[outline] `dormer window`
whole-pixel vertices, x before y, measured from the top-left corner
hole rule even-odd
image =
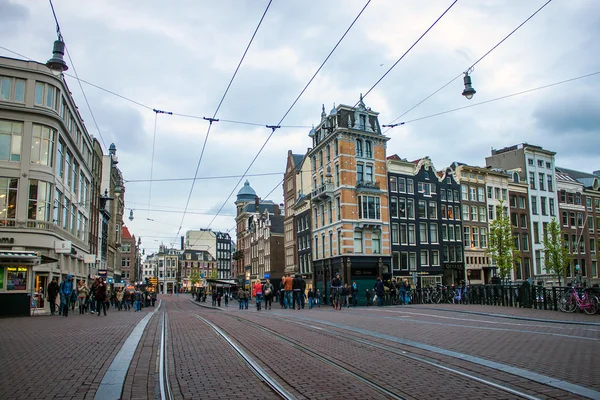
[[[366,115],[360,115],[359,118],[359,129],[361,130],[365,130],[366,126]]]
[[[429,180],[429,174],[426,170],[424,173],[424,179]]]
[[[516,172],[514,172],[513,175],[513,179],[514,183],[519,183],[519,174]]]
[[[356,156],[361,157],[363,156],[363,150],[362,141],[359,139],[357,139],[356,142]]]

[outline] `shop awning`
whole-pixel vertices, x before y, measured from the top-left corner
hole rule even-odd
[[[40,257],[38,256],[37,252],[33,251],[19,251],[5,250],[0,252],[0,262],[16,262],[14,261],[33,263],[39,261]]]
[[[58,259],[53,258],[45,255],[41,255],[41,260],[40,264],[46,264],[51,263],[58,262]]]

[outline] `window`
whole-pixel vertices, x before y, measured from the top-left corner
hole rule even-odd
[[[412,219],[416,218],[415,217],[414,199],[408,199],[407,202],[407,218]]]
[[[429,254],[428,250],[421,250],[420,253],[420,265],[423,266],[429,266]]]
[[[469,206],[467,205],[463,205],[462,208],[463,219],[464,221],[468,221],[470,219],[469,216]]]
[[[514,233],[513,236],[513,244],[516,250],[520,250],[520,236],[518,233]]]
[[[594,230],[594,221],[593,216],[588,216],[588,228],[589,232],[593,232]]]
[[[381,242],[380,235],[377,233],[372,233],[371,239],[372,245],[372,250],[373,254],[380,254],[381,252]]]
[[[315,236],[314,242],[315,240],[314,250],[315,258],[319,258],[318,255],[318,245],[319,241],[317,236]]]
[[[326,148],[325,153],[326,151],[326,161],[329,162],[330,162],[330,153],[331,155],[330,145],[327,145]]]
[[[479,242],[479,228],[477,227],[472,227],[472,247],[480,247]]]
[[[374,157],[373,156],[372,148],[372,144],[369,140],[365,141],[365,157],[370,158]]]
[[[362,244],[363,235],[362,231],[354,231],[354,252],[357,253],[362,253],[363,251],[363,242]]]
[[[470,247],[471,245],[471,240],[470,227],[463,227],[463,232],[464,246],[466,247]]]
[[[337,221],[340,221],[341,219],[341,204],[340,197],[336,197],[336,207]]]
[[[427,218],[426,206],[426,202],[423,200],[419,200],[418,203],[418,214],[421,219]]]
[[[409,224],[408,227],[408,244],[411,245],[415,245],[416,243],[416,234],[415,225],[413,224]]]
[[[521,214],[520,217],[520,224],[521,228],[527,228],[527,216],[525,214]]]
[[[35,88],[35,104],[46,107],[51,108],[58,112],[59,108],[59,92],[57,88],[51,85],[37,81]]]
[[[409,255],[409,269],[412,270],[416,270],[416,253],[414,252],[410,252]]]
[[[399,244],[399,225],[396,223],[392,223],[391,226],[392,243],[395,244]]]
[[[412,194],[414,194],[414,184],[413,179],[407,179],[407,193]]]
[[[406,198],[399,198],[398,201],[398,217],[403,219],[407,217],[406,210]]]
[[[468,188],[465,184],[461,185],[461,189],[462,199],[463,201],[468,200]]]
[[[522,233],[521,238],[522,242],[521,249],[524,251],[529,251],[529,237],[528,233]]]
[[[547,215],[546,199],[547,198],[542,196],[540,199],[541,211],[542,215]]]
[[[459,225],[455,225],[454,228],[455,234],[455,238],[453,240],[459,241],[463,240],[461,238],[461,227]]]
[[[591,255],[596,253],[596,242],[594,238],[590,238],[589,241],[589,245]]]
[[[474,206],[472,206],[470,207],[471,213],[471,220],[473,221],[477,221],[478,219],[478,207]]]
[[[495,206],[491,205],[488,205],[488,219],[489,221],[493,221],[495,218]]]
[[[484,206],[480,206],[479,209],[479,221],[482,222],[486,222],[486,211]]]
[[[428,210],[430,219],[437,219],[437,203],[432,201],[428,203],[429,206]]]
[[[487,189],[487,195],[488,199],[492,199],[493,197],[493,188],[488,186]]]
[[[381,219],[380,208],[380,198],[372,196],[359,196],[359,214],[360,218],[365,219]]]
[[[340,186],[340,173],[339,164],[335,164],[335,186],[338,187]]]
[[[446,205],[442,205],[441,208],[441,218],[443,219],[447,219],[447,214],[448,216]],[[450,208],[452,208],[451,205]]]
[[[447,241],[448,239],[448,225],[444,224],[442,226],[442,231],[441,229],[442,235],[442,241]]]
[[[31,163],[46,166],[53,166],[53,162],[54,146],[56,134],[55,130],[43,125],[33,124],[33,135],[31,149]]]
[[[545,174],[543,173],[539,173],[539,190],[545,190],[544,185],[545,187]]]
[[[395,177],[391,177],[390,176],[389,181],[390,189],[389,187],[390,192],[396,192],[398,191],[397,178]]]
[[[487,246],[487,228],[481,228],[480,233],[480,247],[482,248],[486,248]]]
[[[430,242],[434,244],[435,244],[439,243],[438,232],[438,224],[436,223],[430,223],[429,229],[430,237]]]
[[[476,188],[474,187],[469,187],[469,200],[472,201],[477,201],[476,192]]]
[[[49,222],[52,220],[52,187],[51,183],[30,179],[29,184],[28,220],[46,221]]]
[[[406,179],[404,178],[399,177],[398,180],[398,192],[401,193],[406,193]]]
[[[364,167],[363,164],[357,164],[356,167],[357,174],[356,175],[356,179],[357,183],[362,182],[363,180],[364,171]]]
[[[407,271],[409,268],[408,252],[402,252],[400,255],[400,264],[401,270]]]
[[[542,264],[541,250],[536,250],[535,253],[535,261],[536,259],[535,266],[537,276],[542,274],[542,267],[541,262]]]
[[[24,102],[25,88],[25,80],[16,78],[4,77],[0,77],[0,100],[9,101],[21,102],[22,103]]]
[[[428,241],[427,223],[420,223],[419,226],[420,229],[419,236],[420,243],[425,244],[426,244],[430,241]]]
[[[23,122],[16,122],[5,120],[0,120],[0,160],[4,161],[19,162],[21,161],[21,151],[22,144]]]
[[[361,157],[363,156],[363,152],[362,141],[359,139],[357,139],[356,142],[356,155],[357,157]]]
[[[519,208],[524,209],[526,208],[526,204],[525,197],[521,196],[520,196],[518,200],[519,200]]]
[[[479,187],[477,188],[478,196],[478,201],[481,202],[485,202],[484,192],[484,188],[483,187]]]
[[[529,179],[530,189],[536,189],[535,180],[535,173],[533,172],[529,172]]]
[[[27,290],[28,267],[16,266],[10,266],[6,268],[6,291],[21,290]]]
[[[398,216],[398,199],[395,197],[390,197],[390,216],[394,218],[397,218]]]
[[[446,193],[445,189],[441,188],[440,191],[440,200],[442,201],[446,201]]]
[[[532,159],[528,159],[528,165],[534,165],[534,160]]]
[[[548,190],[549,192],[553,192],[553,176],[549,174],[547,176],[547,184]]]
[[[536,196],[532,196],[531,201],[532,213],[535,215],[539,214],[538,213],[537,198]]]
[[[514,213],[511,213],[511,225],[514,227],[518,227],[518,214]]]
[[[334,141],[334,156],[337,157],[339,153],[338,146],[338,140],[337,137]]]
[[[450,241],[454,241],[455,239],[455,234],[453,226],[449,226],[448,238]]]
[[[544,165],[544,164],[543,160],[537,160],[537,163],[539,167],[543,167]]]
[[[371,165],[367,165],[366,168],[365,181],[368,182],[373,182],[373,166]]]
[[[569,224],[569,220],[568,213],[567,211],[563,211],[561,212],[562,220],[562,225],[564,226],[568,226]]]
[[[407,224],[400,224],[400,243],[405,245],[408,244],[408,228]]]
[[[537,243],[540,243],[539,237],[540,239],[539,224],[538,222],[533,222],[534,234],[534,243],[539,244]]]
[[[555,202],[553,198],[549,198],[549,210],[550,216],[555,216]]]

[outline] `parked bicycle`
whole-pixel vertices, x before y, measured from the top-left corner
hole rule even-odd
[[[581,297],[579,294],[576,287],[572,287],[571,291],[567,291],[560,299],[558,305],[561,311],[569,313],[575,312],[577,308],[590,315],[592,315],[598,312],[598,300],[596,296],[591,293],[590,288],[585,288]]]

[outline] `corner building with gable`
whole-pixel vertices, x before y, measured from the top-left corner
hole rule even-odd
[[[312,219],[312,255],[316,288],[328,299],[332,277],[339,272],[344,283],[356,282],[359,288],[359,303],[364,304],[365,289],[372,289],[378,275],[385,280],[391,279],[390,237],[386,165],[386,143],[389,139],[381,133],[377,113],[366,107],[361,97],[357,106],[338,105],[327,115],[323,106],[320,123],[309,132],[313,145],[306,156],[311,163],[312,190],[310,195]]]

